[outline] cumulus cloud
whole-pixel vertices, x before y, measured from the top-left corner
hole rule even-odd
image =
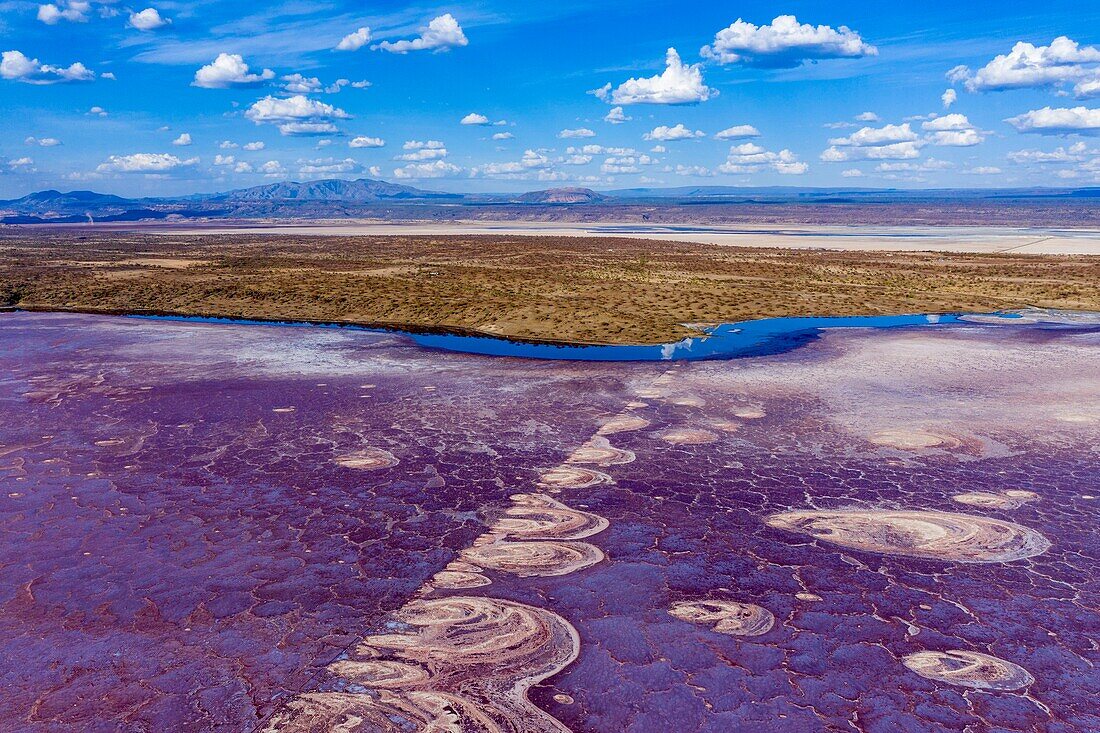
[[[509,132],[500,132],[492,135],[492,139],[496,141],[501,141],[513,139],[514,137],[513,133]]]
[[[666,54],[666,69],[661,75],[644,78],[630,78],[614,89],[610,83],[591,92],[600,99],[613,105],[654,104],[678,105],[703,102],[717,95],[719,91],[705,86],[701,64],[688,65],[683,63],[675,48],[669,48]]]
[[[504,179],[514,179],[561,180],[565,178],[564,174],[552,172],[553,163],[544,152],[528,149],[524,153],[520,160],[501,163],[490,163],[478,166],[471,170],[470,175]]]
[[[715,139],[724,140],[744,139],[758,137],[762,134],[753,125],[736,125],[718,132],[714,135]]]
[[[262,150],[266,147],[264,142],[260,141],[256,141],[247,143],[242,148],[247,151],[257,151]]]
[[[1048,107],[1030,111],[1005,120],[1020,132],[1056,135],[1079,134],[1093,135],[1100,134],[1100,109],[1092,109],[1081,106],[1070,108],[1054,108]]]
[[[365,26],[359,28],[355,31],[343,37],[334,49],[341,51],[354,51],[360,49],[371,41],[372,37],[371,29]]]
[[[192,138],[190,134],[185,132],[180,134],[177,138],[172,141],[173,146],[190,146],[192,143]]]
[[[352,148],[377,148],[385,146],[385,141],[381,138],[365,136],[356,136],[349,141],[348,145]]]
[[[259,73],[252,73],[240,54],[220,53],[213,62],[202,67],[196,71],[192,85],[197,87],[215,89],[257,86],[274,78],[275,74],[271,69],[264,69]]]
[[[411,163],[407,165],[393,170],[394,177],[398,179],[419,179],[440,178],[456,176],[462,173],[463,169],[444,160],[438,160],[428,163]]]
[[[656,127],[643,135],[643,139],[654,141],[672,141],[705,137],[705,133],[698,130],[693,131],[688,128],[682,123],[679,123],[672,127],[662,125]]]
[[[167,173],[182,168],[193,166],[199,162],[199,158],[181,159],[175,155],[164,153],[137,153],[123,156],[111,156],[103,163],[96,167],[98,172],[135,173]]]
[[[393,42],[386,41],[371,47],[393,53],[405,54],[411,51],[428,50],[439,52],[447,51],[456,47],[463,47],[468,45],[468,40],[458,22],[451,14],[447,13],[433,19],[418,38]]]
[[[410,161],[420,161],[441,159],[447,157],[448,151],[445,145],[442,141],[435,140],[419,141],[415,140],[405,141],[402,147],[408,152],[402,154],[395,157],[395,160]]]
[[[134,28],[143,31],[151,31],[165,26],[171,23],[171,19],[163,18],[156,9],[151,7],[138,12],[131,13],[129,20],[129,25]]]
[[[489,119],[484,115],[476,113],[469,113],[460,120],[460,125],[475,126],[486,126],[490,125]]]
[[[89,116],[93,116],[104,117],[108,116],[108,112],[103,108],[99,106],[92,106],[86,114]]]
[[[843,26],[836,29],[825,25],[800,24],[794,15],[782,15],[775,18],[770,25],[758,26],[740,19],[717,33],[712,44],[701,48],[701,56],[725,64],[737,64],[766,68],[794,68],[807,61],[823,59],[854,58],[877,55],[877,48],[863,41],[859,33]]]
[[[42,147],[54,147],[62,144],[60,140],[52,137],[38,138],[31,136],[25,138],[24,143],[28,145],[34,145]]]
[[[849,178],[862,177],[865,175],[861,169],[847,169],[841,172],[842,177]]]
[[[595,137],[596,133],[590,129],[586,128],[576,128],[574,129],[563,129],[558,133],[558,137],[563,139],[582,138],[588,138]]]
[[[223,155],[219,154],[215,156],[213,163],[216,166],[233,166],[236,162],[235,156],[230,155]]]
[[[269,95],[255,102],[245,113],[245,117],[257,124],[278,124],[281,134],[288,136],[312,136],[338,133],[338,129],[331,121],[335,119],[348,119],[352,116],[343,110],[323,102],[300,95],[296,95],[286,98],[277,98]]]
[[[957,93],[955,89],[949,87],[941,96],[941,101],[944,109],[949,109],[957,100]]]
[[[67,68],[40,63],[38,59],[29,58],[19,50],[4,51],[0,57],[0,78],[37,85],[46,85],[58,83],[83,82],[92,81],[96,75],[81,62],[72,63]]]
[[[678,164],[673,171],[678,175],[688,177],[714,177],[714,172],[704,166],[692,165],[686,165]]]
[[[48,25],[54,25],[63,20],[71,22],[86,22],[91,7],[89,2],[78,0],[57,4],[51,3],[38,6],[37,15],[38,20]]]
[[[864,127],[847,137],[833,138],[829,140],[829,145],[842,146],[872,146],[916,140],[918,136],[911,128],[909,122],[901,125],[888,124],[880,128]]]
[[[937,117],[922,123],[922,129],[931,133],[928,137],[928,141],[937,146],[968,147],[979,144],[985,139],[971,123],[965,115],[955,113]]]
[[[627,116],[624,111],[623,107],[618,106],[612,108],[604,118],[604,121],[614,125],[622,124],[633,119],[631,117]]]
[[[304,94],[315,93],[321,91],[323,85],[317,77],[306,77],[299,73],[289,75],[285,75],[280,78],[284,82],[283,89],[292,94]]]
[[[1100,155],[1100,150],[1091,151],[1084,142],[1079,142],[1069,146],[1060,146],[1053,151],[1027,150],[1014,151],[1007,154],[1008,159],[1016,163],[1027,164],[1071,163],[1080,161],[1091,155]]]
[[[333,158],[319,158],[300,162],[299,173],[304,176],[314,177],[325,175],[354,173],[364,170],[362,165],[353,159],[347,158],[341,160]]]
[[[808,165],[803,162],[799,162],[796,155],[786,148],[778,152],[770,151],[754,143],[744,143],[731,147],[725,163],[718,166],[718,171],[727,174],[753,173],[769,169],[784,175],[800,175],[808,172]]]
[[[978,166],[961,171],[963,174],[974,175],[995,175],[1003,172],[1000,168],[993,166]]]
[[[868,112],[863,112],[855,116],[854,120],[865,122],[878,122],[882,120],[877,114],[873,112],[867,111]]]
[[[1038,46],[1025,42],[1017,42],[1008,54],[999,55],[974,73],[964,66],[958,66],[948,72],[948,79],[954,83],[962,82],[967,90],[973,92],[1000,91],[1011,89],[1058,86],[1075,82],[1075,93],[1080,97],[1089,96],[1100,88],[1100,49],[1092,46],[1082,46],[1065,36],[1059,36],[1047,46]]]
[[[820,159],[826,162],[842,162],[867,159],[872,160],[907,159],[919,157],[921,146],[925,144],[912,129],[908,122],[901,125],[888,124],[880,128],[864,127],[849,136],[829,139],[829,147],[821,154]]]

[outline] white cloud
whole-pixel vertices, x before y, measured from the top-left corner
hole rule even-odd
[[[591,155],[576,154],[572,154],[561,159],[560,162],[565,165],[586,165],[592,162],[593,158]]]
[[[173,146],[190,146],[192,143],[192,138],[190,134],[185,132],[180,134],[177,138],[172,141]]]
[[[137,153],[123,156],[111,156],[103,163],[96,167],[98,172],[139,173],[166,173],[180,168],[193,166],[199,162],[199,158],[194,158],[183,160],[174,155],[165,153]]]
[[[662,125],[657,127],[643,135],[643,139],[655,141],[672,141],[705,137],[705,133],[698,130],[693,131],[686,127],[683,123],[679,123],[672,127]]]
[[[624,111],[623,107],[618,106],[612,108],[604,118],[604,121],[614,125],[622,124],[633,119],[631,117],[627,116]]]
[[[255,102],[245,113],[245,117],[257,124],[278,124],[281,134],[288,136],[312,136],[338,133],[338,129],[331,121],[335,119],[349,119],[351,116],[343,110],[328,104],[299,95],[286,98],[277,98],[269,95]]]
[[[253,173],[254,169],[252,165],[245,161],[240,161],[234,168],[234,172],[239,174],[246,173]]]
[[[1082,106],[1071,108],[1053,108],[1049,107],[1030,111],[1005,120],[1020,132],[1031,133],[1063,135],[1068,134],[1100,134],[1100,109],[1092,109]]]
[[[650,150],[650,152],[655,153],[662,154],[667,152],[667,148],[662,145],[654,145]]]
[[[371,47],[394,53],[404,54],[410,51],[431,50],[439,52],[468,45],[468,40],[458,22],[451,14],[447,13],[433,19],[417,39],[392,42],[386,41]]]
[[[323,86],[319,79],[315,77],[305,77],[299,73],[289,75],[285,75],[280,78],[284,83],[284,90],[292,94],[306,94],[320,92]]]
[[[259,73],[251,73],[249,66],[245,63],[242,56],[238,54],[220,53],[213,62],[198,69],[195,74],[192,86],[214,89],[222,89],[236,87],[256,86],[274,78],[275,74],[271,69],[264,69]]]
[[[688,65],[683,63],[677,51],[673,48],[669,48],[666,54],[666,69],[661,75],[645,78],[632,78],[613,89],[610,83],[601,88],[590,92],[604,101],[616,105],[649,104],[689,104],[703,102],[717,95],[718,91],[705,85],[700,64]]]
[[[509,140],[514,138],[513,133],[509,132],[500,132],[492,135],[492,139],[498,141]]]
[[[848,178],[863,177],[864,173],[859,169],[856,169],[847,169],[841,172],[842,177]]]
[[[349,147],[354,148],[377,148],[382,147],[386,144],[382,138],[363,136],[357,136],[348,142]]]
[[[156,9],[150,7],[139,12],[131,13],[129,20],[129,25],[134,28],[143,31],[151,31],[162,27],[171,23],[171,19],[163,18]]]
[[[676,166],[674,171],[677,175],[689,177],[711,177],[715,175],[713,171],[706,167],[697,165],[689,166],[680,164]]]
[[[829,145],[840,146],[874,146],[916,140],[918,136],[911,128],[909,122],[901,125],[888,124],[880,128],[864,127],[847,137],[829,139]]]
[[[394,169],[393,173],[395,178],[402,179],[415,179],[442,178],[452,176],[456,176],[461,173],[463,169],[444,160],[437,160],[430,163],[411,163],[403,167]]]
[[[257,151],[262,150],[266,147],[264,142],[260,141],[256,141],[247,143],[242,148],[247,151]]]
[[[351,87],[357,89],[364,89],[372,86],[372,82],[365,80],[351,82]]]
[[[850,146],[846,147],[833,145],[828,148],[821,154],[820,159],[825,162],[842,162],[860,160],[885,160],[910,159],[919,157],[922,141],[917,140],[882,145],[866,146]]]
[[[962,171],[962,173],[972,175],[995,175],[1003,172],[1000,168],[992,166],[979,166]]]
[[[877,114],[873,112],[868,111],[859,114],[854,117],[855,120],[865,122],[878,122],[882,120]]]
[[[269,178],[278,178],[286,175],[286,170],[279,161],[271,160],[263,164],[259,167],[259,171]]]
[[[543,152],[527,149],[519,161],[500,163],[491,163],[478,166],[470,171],[471,176],[481,176],[494,178],[515,179],[525,179],[532,178],[542,180],[556,180],[565,177],[561,174],[548,176],[542,174],[549,172],[552,167],[552,162]]]
[[[944,109],[949,109],[957,100],[957,93],[955,89],[949,88],[941,95],[941,99]]]
[[[1061,146],[1052,151],[1024,150],[1010,152],[1007,156],[1013,162],[1024,164],[1042,164],[1078,162],[1091,155],[1100,155],[1100,151],[1090,151],[1084,142],[1079,142],[1067,147]]]
[[[107,80],[116,80],[116,75],[112,72],[104,72],[100,74],[100,78]]]
[[[971,123],[965,115],[955,113],[937,117],[922,123],[922,129],[931,133],[928,137],[928,141],[937,146],[968,147],[980,144],[985,139]]]
[[[460,120],[460,125],[475,126],[486,126],[490,124],[489,119],[484,115],[476,113],[469,113]]]
[[[595,137],[596,133],[590,129],[586,128],[578,128],[574,129],[563,129],[558,133],[558,137],[562,139],[587,138]]]
[[[278,128],[281,134],[285,136],[295,136],[304,137],[336,134],[340,131],[333,123],[326,121],[304,121],[300,122],[287,122],[279,124]]]
[[[413,161],[435,160],[447,157],[448,151],[443,141],[433,140],[421,141],[411,140],[403,143],[403,149],[410,152],[394,157],[396,160]]]
[[[435,149],[441,149],[445,148],[445,144],[441,141],[435,140],[420,141],[416,140],[409,140],[404,143],[402,147],[406,150]]]
[[[339,174],[359,172],[363,170],[363,166],[353,159],[349,158],[339,160],[332,158],[306,160],[299,168],[299,173],[304,176],[313,176]]]
[[[54,25],[63,20],[74,22],[86,22],[88,13],[91,7],[89,2],[78,0],[56,4],[52,3],[40,5],[37,11],[37,19],[48,25]]]
[[[1082,46],[1065,36],[1060,36],[1052,41],[1049,46],[1038,46],[1025,42],[1017,42],[1008,54],[998,55],[985,66],[972,73],[966,66],[954,67],[948,74],[948,79],[955,83],[963,82],[967,90],[973,92],[998,91],[1022,88],[1056,86],[1077,81],[1076,93],[1080,96],[1087,96],[1092,86],[1100,81],[1100,49],[1092,46]]]
[[[62,144],[60,140],[52,137],[38,138],[32,136],[25,138],[24,143],[28,145],[36,145],[42,147],[54,147]]]
[[[344,51],[354,51],[360,49],[371,41],[372,37],[371,29],[365,26],[359,28],[355,31],[343,37],[334,49]]]
[[[4,51],[0,57],[0,78],[37,85],[46,85],[60,83],[92,81],[96,75],[80,62],[76,62],[67,67],[61,67],[40,63],[38,59],[30,59],[18,50]]]
[[[782,15],[775,18],[770,25],[758,26],[740,19],[717,33],[712,44],[701,48],[701,56],[726,64],[738,64],[768,68],[793,68],[808,60],[863,57],[876,55],[878,49],[862,40],[859,34],[842,25],[837,29],[823,25],[799,24],[794,15]]]
[[[213,163],[216,166],[233,166],[236,162],[235,156],[230,155],[227,156],[219,154],[215,156]]]
[[[718,171],[727,174],[753,173],[768,169],[773,170],[778,173],[788,175],[800,175],[806,173],[808,169],[808,164],[799,161],[793,152],[787,149],[776,152],[770,151],[754,143],[744,143],[730,147],[726,162],[718,166]]]
[[[758,129],[751,125],[735,125],[719,132],[714,135],[715,139],[723,140],[746,139],[760,136]]]
[[[104,117],[108,116],[108,112],[103,108],[99,106],[92,106],[86,114],[89,116],[95,116]]]
[[[7,163],[10,169],[14,170],[20,168],[29,169],[34,163],[33,159],[29,157],[21,157],[16,159],[10,160]],[[27,172],[34,172],[32,171],[24,171]]]

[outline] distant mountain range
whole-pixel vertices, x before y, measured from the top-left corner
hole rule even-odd
[[[427,190],[410,186],[363,178],[355,180],[331,179],[301,182],[282,182],[213,194],[201,194],[172,198],[127,198],[90,191],[39,191],[17,199],[0,202],[0,224],[15,224],[101,222],[125,222],[145,220],[256,218],[320,219],[362,216],[401,217],[416,216],[415,206],[435,219],[455,217],[454,207],[489,210],[505,218],[519,215],[517,209],[553,209],[559,207],[590,207],[595,210],[608,207],[791,204],[893,204],[921,202],[977,202],[981,201],[1076,200],[1100,198],[1100,188],[1046,189],[1042,188],[905,190],[895,189],[828,189],[824,188],[700,186],[669,188],[639,188],[597,192],[587,188],[563,187],[518,194],[461,194]]]

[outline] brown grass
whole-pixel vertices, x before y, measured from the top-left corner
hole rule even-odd
[[[707,323],[792,315],[840,315],[999,310],[1030,305],[1058,308],[1100,310],[1100,258],[1057,256],[839,252],[725,248],[719,246],[611,238],[450,236],[414,237],[167,236],[54,232],[0,236],[0,306],[110,312],[154,312],[235,317],[343,322],[422,329],[474,330],[521,338],[601,343],[651,343],[677,339],[690,332],[682,323]]]

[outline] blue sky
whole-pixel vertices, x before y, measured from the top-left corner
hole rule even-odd
[[[63,0],[47,3],[0,0],[0,197],[43,188],[87,188],[126,195],[170,195],[322,177],[376,177],[426,188],[459,191],[515,191],[576,184],[598,188],[692,185],[914,187],[962,187],[1100,184],[1100,4],[1080,2],[965,2],[881,3],[864,1],[699,3],[635,0],[528,2],[489,0],[436,5],[400,2],[138,2]]]

